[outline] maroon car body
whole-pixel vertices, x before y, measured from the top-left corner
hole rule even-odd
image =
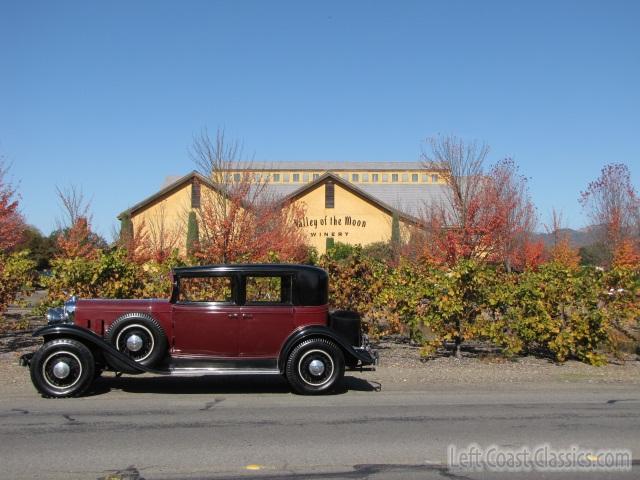
[[[157,299],[143,300],[79,299],[76,303],[76,315],[74,323],[103,337],[115,320],[127,313],[138,312],[147,313],[156,319],[166,334],[170,338],[171,354],[177,356],[190,355],[254,358],[277,357],[283,343],[292,331],[304,326],[315,325],[327,326],[329,317],[327,305],[319,306],[249,306],[185,305],[172,303],[168,300]]]
[[[328,312],[328,276],[324,270],[309,265],[259,265],[230,265],[176,268],[172,273],[172,298],[144,300],[72,299],[62,307],[50,310],[47,317],[50,324],[33,334],[44,337],[44,344],[40,350],[23,358],[23,363],[30,365],[33,384],[44,396],[61,397],[81,394],[102,371],[133,374],[152,373],[167,375],[283,374],[296,392],[310,394],[332,390],[342,379],[345,367],[358,367],[377,363],[377,356],[362,333],[359,316],[354,312]]]

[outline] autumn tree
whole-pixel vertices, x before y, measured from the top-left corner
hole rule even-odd
[[[571,245],[571,241],[569,235],[563,227],[562,213],[553,209],[550,224],[545,226],[546,232],[552,236],[552,243],[548,253],[549,260],[560,264],[568,268],[573,269],[577,268],[580,264],[581,258],[577,249]]]
[[[0,314],[4,313],[5,309],[21,295],[30,293],[33,288],[33,282],[35,262],[29,259],[26,251],[16,252],[24,238],[25,222],[19,210],[19,197],[14,187],[7,178],[8,169],[0,156]],[[0,333],[7,327],[0,315]]]
[[[242,144],[236,140],[228,141],[223,130],[218,130],[212,140],[206,131],[195,137],[191,152],[193,159],[201,173],[209,178],[215,191],[202,191],[201,206],[197,211],[200,236],[195,255],[206,262],[223,263],[275,259],[292,261],[301,261],[306,253],[304,233],[295,224],[305,213],[298,205],[281,205],[268,187],[269,179],[264,175],[251,172],[252,161],[244,156]]]
[[[121,222],[120,231],[118,236],[117,245],[127,251],[127,259],[132,262],[140,264],[144,263],[152,258],[152,254],[148,250],[148,234],[146,230],[146,224],[144,219],[137,221],[135,227],[132,221],[129,213],[125,213],[121,218]]]
[[[57,257],[70,259],[79,258],[93,259],[97,257],[100,247],[104,242],[91,229],[90,201],[86,200],[82,190],[74,184],[64,189],[56,187],[57,196],[61,207],[62,216],[58,221],[57,248]]]
[[[519,254],[518,264],[522,270],[531,270],[540,266],[544,260],[544,243],[541,239],[537,240],[533,239],[528,235],[523,242],[521,250]]]
[[[589,183],[585,191],[581,192],[579,201],[591,220],[592,226],[596,232],[600,232],[601,241],[608,247],[611,258],[618,257],[618,264],[622,261],[621,256],[632,258],[638,255],[638,243],[640,236],[640,199],[636,190],[632,183],[629,169],[625,164],[619,163],[617,164],[609,164],[602,168],[600,175],[597,179]]]
[[[503,262],[508,271],[515,265],[519,267],[532,262],[532,258],[524,258],[533,251],[531,235],[536,223],[536,213],[527,188],[527,179],[520,174],[514,161],[508,158],[497,163],[489,171],[485,171],[485,164],[489,149],[488,145],[475,142],[467,142],[454,136],[438,136],[428,140],[428,149],[423,154],[424,167],[430,169],[436,168],[440,170],[447,186],[443,191],[441,198],[425,206],[423,221],[426,231],[425,256],[452,266],[460,259],[471,259],[484,262]]]
[[[483,219],[486,224],[485,232],[494,244],[491,249],[495,252],[488,257],[496,261],[503,262],[508,272],[513,266],[519,269],[536,267],[539,263],[537,253],[542,247],[542,241],[535,241],[532,237],[537,221],[536,211],[530,196],[526,177],[520,174],[518,168],[513,159],[507,158],[500,161],[490,169],[489,174],[485,177],[481,197],[485,204],[484,208],[490,211]]]
[[[629,238],[624,238],[619,243],[614,252],[612,265],[615,267],[632,268],[637,268],[640,264],[640,250],[633,239]]]
[[[8,168],[0,156],[0,252],[5,252],[12,249],[21,242],[25,228],[25,222],[19,210],[19,197],[16,192],[15,188],[7,178]]]
[[[514,267],[523,268],[535,266],[539,261],[541,246],[530,238],[536,222],[535,210],[528,192],[526,178],[519,173],[515,162],[508,158],[499,162],[487,171],[484,166],[490,149],[487,145],[470,142],[451,136],[447,137],[439,136],[428,140],[428,151],[423,153],[424,168],[441,170],[446,186],[441,192],[441,198],[426,205],[423,218],[425,247],[423,256],[431,261],[448,266],[445,278],[453,281],[447,291],[456,292],[457,301],[454,307],[442,310],[441,317],[448,329],[447,338],[453,339],[455,356],[460,356],[461,348],[465,335],[472,331],[478,316],[479,303],[485,294],[486,274],[486,263],[502,263],[508,272]]]

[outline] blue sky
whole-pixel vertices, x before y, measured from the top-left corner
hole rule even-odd
[[[372,2],[178,1],[40,2],[0,1],[0,152],[12,166],[12,177],[19,182],[23,211],[28,221],[48,234],[60,214],[54,187],[75,183],[93,200],[94,224],[99,232],[109,238],[117,214],[158,189],[167,175],[187,173],[195,167],[187,152],[195,132],[225,126],[228,135],[242,139],[256,160],[412,161],[419,158],[424,138],[441,132],[485,141],[492,146],[490,161],[513,155],[530,182],[532,196],[544,222],[553,207],[563,211],[569,226],[579,227],[586,223],[576,199],[605,163],[622,162],[629,164],[637,188],[640,169],[640,2],[604,1],[508,1]]]

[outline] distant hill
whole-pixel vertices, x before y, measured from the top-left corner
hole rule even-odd
[[[595,228],[587,228],[576,230],[568,228],[564,229],[560,229],[560,234],[568,235],[572,245],[577,248],[593,244],[597,241],[598,235],[598,230],[596,226]],[[553,243],[553,235],[549,233],[537,233],[534,238],[540,239],[544,242],[545,246],[551,246]]]

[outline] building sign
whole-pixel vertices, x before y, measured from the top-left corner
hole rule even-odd
[[[349,237],[349,229],[362,229],[366,228],[367,224],[366,220],[348,215],[343,216],[329,215],[322,217],[307,217],[296,221],[297,228],[305,228],[309,230],[310,237]]]

